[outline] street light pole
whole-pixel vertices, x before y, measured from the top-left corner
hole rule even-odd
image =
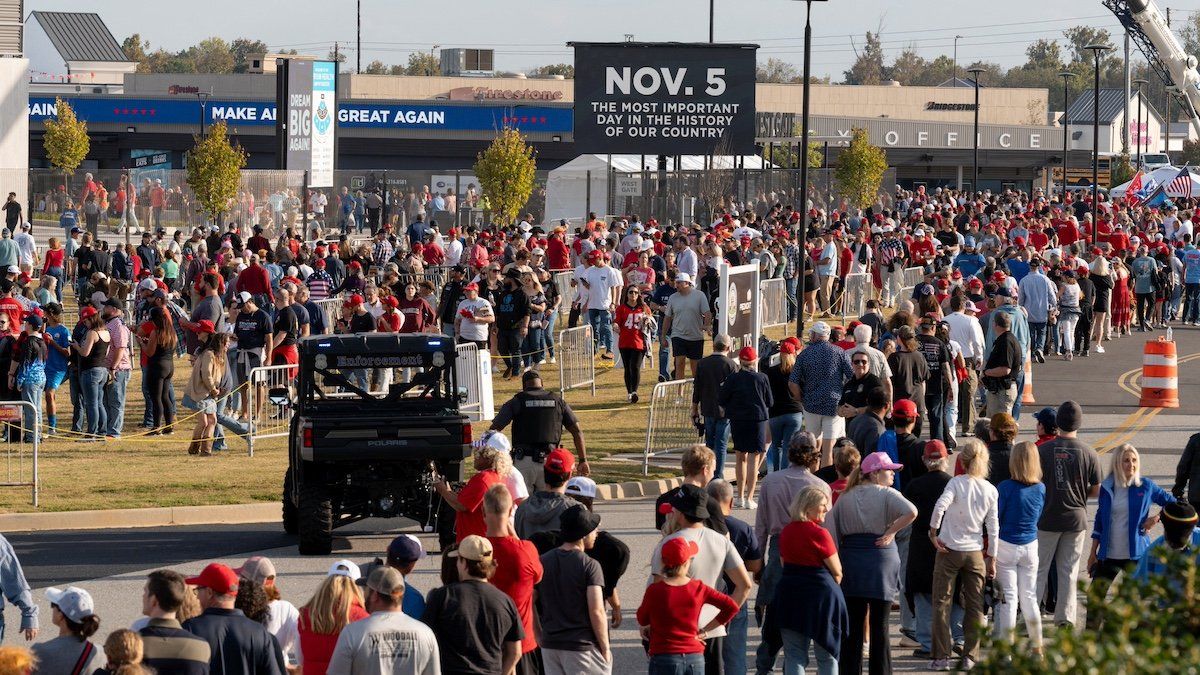
[[[1064,71],[1058,74],[1063,79],[1064,89],[1064,96],[1063,113],[1060,120],[1063,130],[1063,147],[1061,185],[1062,194],[1065,202],[1065,197],[1067,193],[1067,180],[1069,141],[1068,138],[1068,125],[1067,112],[1070,103],[1069,98],[1069,80],[1075,76],[1074,72]]]
[[[1093,133],[1093,146],[1092,150],[1093,158],[1092,203],[1091,207],[1092,217],[1092,227],[1091,240],[1094,244],[1098,239],[1098,203],[1099,133],[1100,69],[1100,62],[1102,54],[1106,51],[1112,49],[1110,45],[1100,44],[1087,45],[1086,49],[1091,50],[1094,55],[1094,90]]]
[[[800,192],[799,205],[801,216],[796,234],[800,257],[807,255],[805,248],[807,229],[809,187],[808,182],[808,157],[810,126],[809,110],[810,106],[811,40],[812,36],[811,21],[811,11],[813,2],[822,0],[806,0],[806,15],[804,35],[804,59],[803,72],[801,138],[799,158],[800,164]],[[804,308],[803,304],[804,288],[803,258],[801,258],[797,274],[797,290],[796,294],[797,314],[796,333],[797,337],[803,337],[804,327]]]
[[[1138,100],[1137,123],[1136,131],[1137,135],[1136,140],[1137,145],[1136,150],[1137,163],[1135,168],[1140,169],[1142,164],[1142,159],[1144,139],[1142,124],[1143,92],[1143,85],[1148,84],[1148,80],[1139,78],[1132,82],[1138,87],[1137,94]],[[1128,120],[1125,120],[1125,124],[1128,125]]]
[[[709,43],[715,43],[714,30],[715,8],[715,0],[709,0]]]
[[[967,70],[972,76],[974,87],[974,111],[973,134],[973,166],[972,191],[976,193],[980,193],[979,184],[979,111],[980,106],[979,83],[979,76],[985,69],[976,67]]]
[[[435,73],[434,65],[435,67],[434,52],[442,45],[438,44],[431,45],[430,54],[431,59],[429,65],[429,76],[433,76]]]
[[[961,35],[954,35],[953,60],[953,68],[954,66],[952,81],[952,86],[957,87],[958,78],[957,77],[957,44],[958,40],[964,37]]]
[[[356,74],[361,74],[362,70],[362,66],[361,62],[362,58],[361,35],[361,0],[357,0],[356,7]]]
[[[200,136],[203,138],[206,132],[206,126],[205,128],[207,113],[206,114],[207,105],[207,101],[211,94],[211,92],[198,92],[196,93],[200,106]]]

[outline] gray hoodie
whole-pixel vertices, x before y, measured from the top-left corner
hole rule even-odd
[[[541,532],[557,532],[560,528],[559,520],[562,512],[579,503],[573,498],[553,492],[545,491],[538,491],[519,505],[515,514],[515,527],[517,535],[520,539],[528,540],[535,534]]]

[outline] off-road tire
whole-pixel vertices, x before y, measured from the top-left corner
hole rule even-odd
[[[332,507],[328,493],[324,486],[302,484],[299,491],[298,512],[299,553],[303,555],[328,555],[332,548]]]
[[[283,528],[286,534],[293,535],[298,534],[298,509],[296,503],[292,501],[294,490],[294,478],[293,469],[289,467],[285,474],[283,485],[282,508],[282,518]]]

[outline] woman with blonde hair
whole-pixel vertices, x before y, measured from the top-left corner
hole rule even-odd
[[[831,675],[837,672],[837,657],[840,653],[842,639],[850,630],[845,598],[839,583],[842,577],[842,565],[832,537],[823,525],[830,506],[829,496],[819,487],[810,485],[797,493],[789,508],[790,523],[779,534],[779,548],[783,569],[770,610],[780,629],[785,657],[784,673],[803,673],[809,664],[809,643],[813,643],[818,673]],[[797,602],[795,598],[804,598],[804,602]]]
[[[119,629],[110,634],[104,644],[104,652],[108,662],[105,667],[96,671],[94,675],[148,675],[152,672],[142,664],[144,648],[141,636],[137,633],[128,629]]]
[[[35,658],[27,648],[12,646],[0,647],[0,675],[31,675],[35,664]]]
[[[1108,260],[1102,255],[1097,255],[1091,264],[1089,277],[1095,288],[1091,341],[1095,343],[1095,351],[1102,355],[1105,351],[1101,342],[1111,340],[1111,332],[1108,319],[1114,284],[1110,271]]]
[[[997,639],[1012,639],[1018,605],[1025,621],[1028,636],[1035,652],[1040,654],[1042,650],[1042,626],[1036,591],[1038,557],[1037,524],[1044,504],[1045,492],[1038,449],[1035,443],[1027,441],[1014,445],[1008,460],[1009,477],[997,486],[998,500],[999,541],[996,558],[996,582],[1004,600],[995,606],[994,634]]]
[[[1064,361],[1072,361],[1075,351],[1074,338],[1076,325],[1082,314],[1081,302],[1082,292],[1076,278],[1077,274],[1075,270],[1068,269],[1061,272],[1062,280],[1059,286],[1058,309],[1059,313],[1057,323],[1059,339],[1059,352]]]
[[[1152,480],[1140,474],[1140,454],[1133,445],[1126,443],[1117,447],[1112,454],[1110,473],[1101,483],[1087,569],[1092,580],[1089,596],[1101,602],[1108,588],[1121,572],[1130,573],[1145,553],[1150,541],[1147,533],[1159,521],[1159,514],[1150,515],[1150,507],[1152,503],[1162,507],[1177,500]],[[1088,618],[1089,627],[1097,626]]]
[[[996,537],[988,537],[985,563],[984,534],[998,532],[998,492],[988,480],[990,457],[986,445],[976,439],[968,438],[959,443],[960,461],[965,472],[952,478],[935,504],[930,523],[929,535],[937,551],[933,575],[933,591],[932,670],[951,670],[952,642],[950,623],[951,605],[957,583],[964,611],[965,641],[962,653],[962,668],[969,671],[978,659],[981,627],[983,620],[983,594],[985,577],[994,577],[998,542]]]
[[[511,443],[505,435],[498,431],[488,431],[477,441],[474,453],[478,465],[488,466],[499,475],[512,496],[514,507],[529,497],[527,485],[521,472],[514,469],[511,452]]]
[[[360,588],[356,583],[360,573],[356,564],[343,560],[334,563],[329,574],[323,581],[307,604],[300,609],[297,627],[299,636],[299,655],[305,675],[325,675],[340,633],[348,624],[367,617]]]

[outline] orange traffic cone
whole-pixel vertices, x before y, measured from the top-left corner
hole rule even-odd
[[[1145,346],[1141,382],[1140,407],[1179,408],[1176,342],[1160,337],[1155,341],[1147,341]]]
[[[1024,405],[1035,403],[1033,384],[1034,384],[1033,375],[1031,365],[1032,361],[1031,354],[1028,350],[1025,356],[1023,369],[1024,377],[1024,385],[1021,394],[1021,404]]]

